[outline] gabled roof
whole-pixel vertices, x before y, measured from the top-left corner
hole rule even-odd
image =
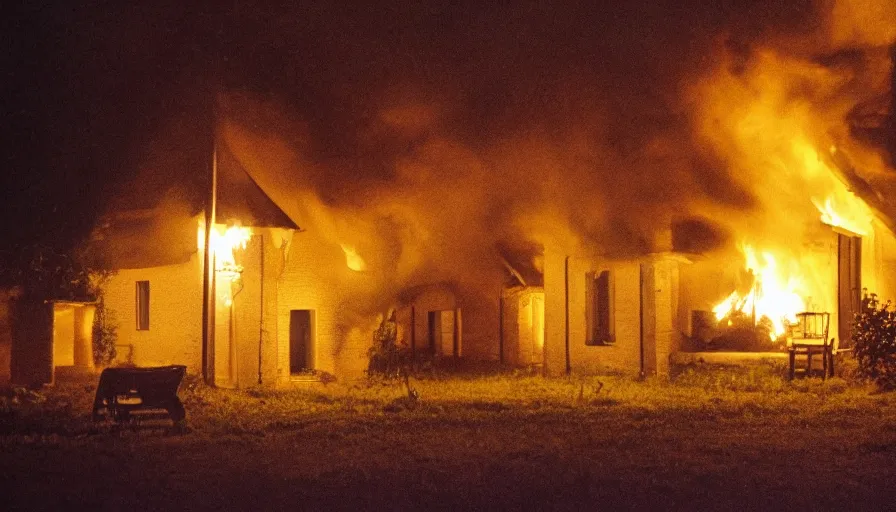
[[[242,225],[257,227],[275,227],[291,229],[299,229],[294,221],[266,194],[233,154],[228,146],[222,142],[217,149],[218,192],[217,197],[216,215],[218,223],[227,223],[232,219],[239,220]]]
[[[209,195],[210,179],[199,179],[196,174],[209,173],[206,167],[191,173],[174,165],[162,165],[158,168],[147,170],[121,188],[111,202],[111,207],[101,218],[93,232],[88,253],[92,264],[105,268],[141,268],[184,263],[198,250],[197,237],[198,223]],[[216,223],[229,223],[236,221],[245,226],[298,229],[296,223],[268,196],[240,163],[223,141],[216,147],[217,165],[217,182]],[[168,162],[185,163],[186,159],[175,156]]]

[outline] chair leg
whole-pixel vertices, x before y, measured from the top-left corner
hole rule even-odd
[[[793,381],[795,370],[795,350],[791,349],[789,352],[789,380]]]
[[[823,362],[823,367],[822,380],[826,380],[828,374],[829,360],[828,362],[829,356],[828,358],[829,350],[825,347],[822,352]]]
[[[807,349],[807,356],[806,377],[810,376],[811,372],[812,360],[812,353],[811,349]]]

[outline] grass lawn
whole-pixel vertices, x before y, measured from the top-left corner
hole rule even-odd
[[[290,391],[218,391],[187,381],[179,393],[187,408],[189,432],[178,435],[150,425],[119,429],[89,423],[94,381],[62,384],[35,395],[6,400],[0,411],[0,465],[5,509],[199,510],[216,509],[593,509],[777,510],[802,508],[852,510],[896,509],[892,494],[896,478],[896,395],[838,379],[785,381],[780,368],[761,366],[738,370],[706,369],[682,372],[673,382],[659,380],[640,382],[619,377],[550,379],[528,376],[488,376],[410,381],[420,399],[410,400],[404,385],[375,383],[334,384]]]

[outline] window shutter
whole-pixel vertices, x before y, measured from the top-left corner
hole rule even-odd
[[[613,301],[613,280],[610,270],[604,270],[599,272],[590,272],[586,274],[586,330],[587,336],[586,345],[606,345],[615,342]]]
[[[136,281],[136,326],[137,330],[149,330],[149,312],[150,290],[149,281]]]

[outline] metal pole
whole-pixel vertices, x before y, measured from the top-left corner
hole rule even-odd
[[[564,328],[565,336],[565,372],[567,376],[571,373],[570,344],[570,318],[569,277],[569,261],[570,257],[566,255],[564,268],[565,306]]]
[[[217,156],[217,149],[216,134],[213,134],[213,145],[209,193],[205,210],[205,231],[203,265],[202,339],[202,366],[203,378],[208,385],[214,385],[214,352],[213,343],[215,303],[214,290],[214,256],[211,252],[210,238],[216,219]]]
[[[504,328],[504,307],[505,301],[503,288],[499,295],[499,362],[502,366],[505,362],[504,353],[504,343],[505,339]]]
[[[258,365],[258,384],[262,385],[262,360],[264,328],[264,255],[264,242],[263,235],[260,233],[258,239],[260,248],[259,252],[260,256],[260,305],[259,309],[260,313],[259,326]]]

